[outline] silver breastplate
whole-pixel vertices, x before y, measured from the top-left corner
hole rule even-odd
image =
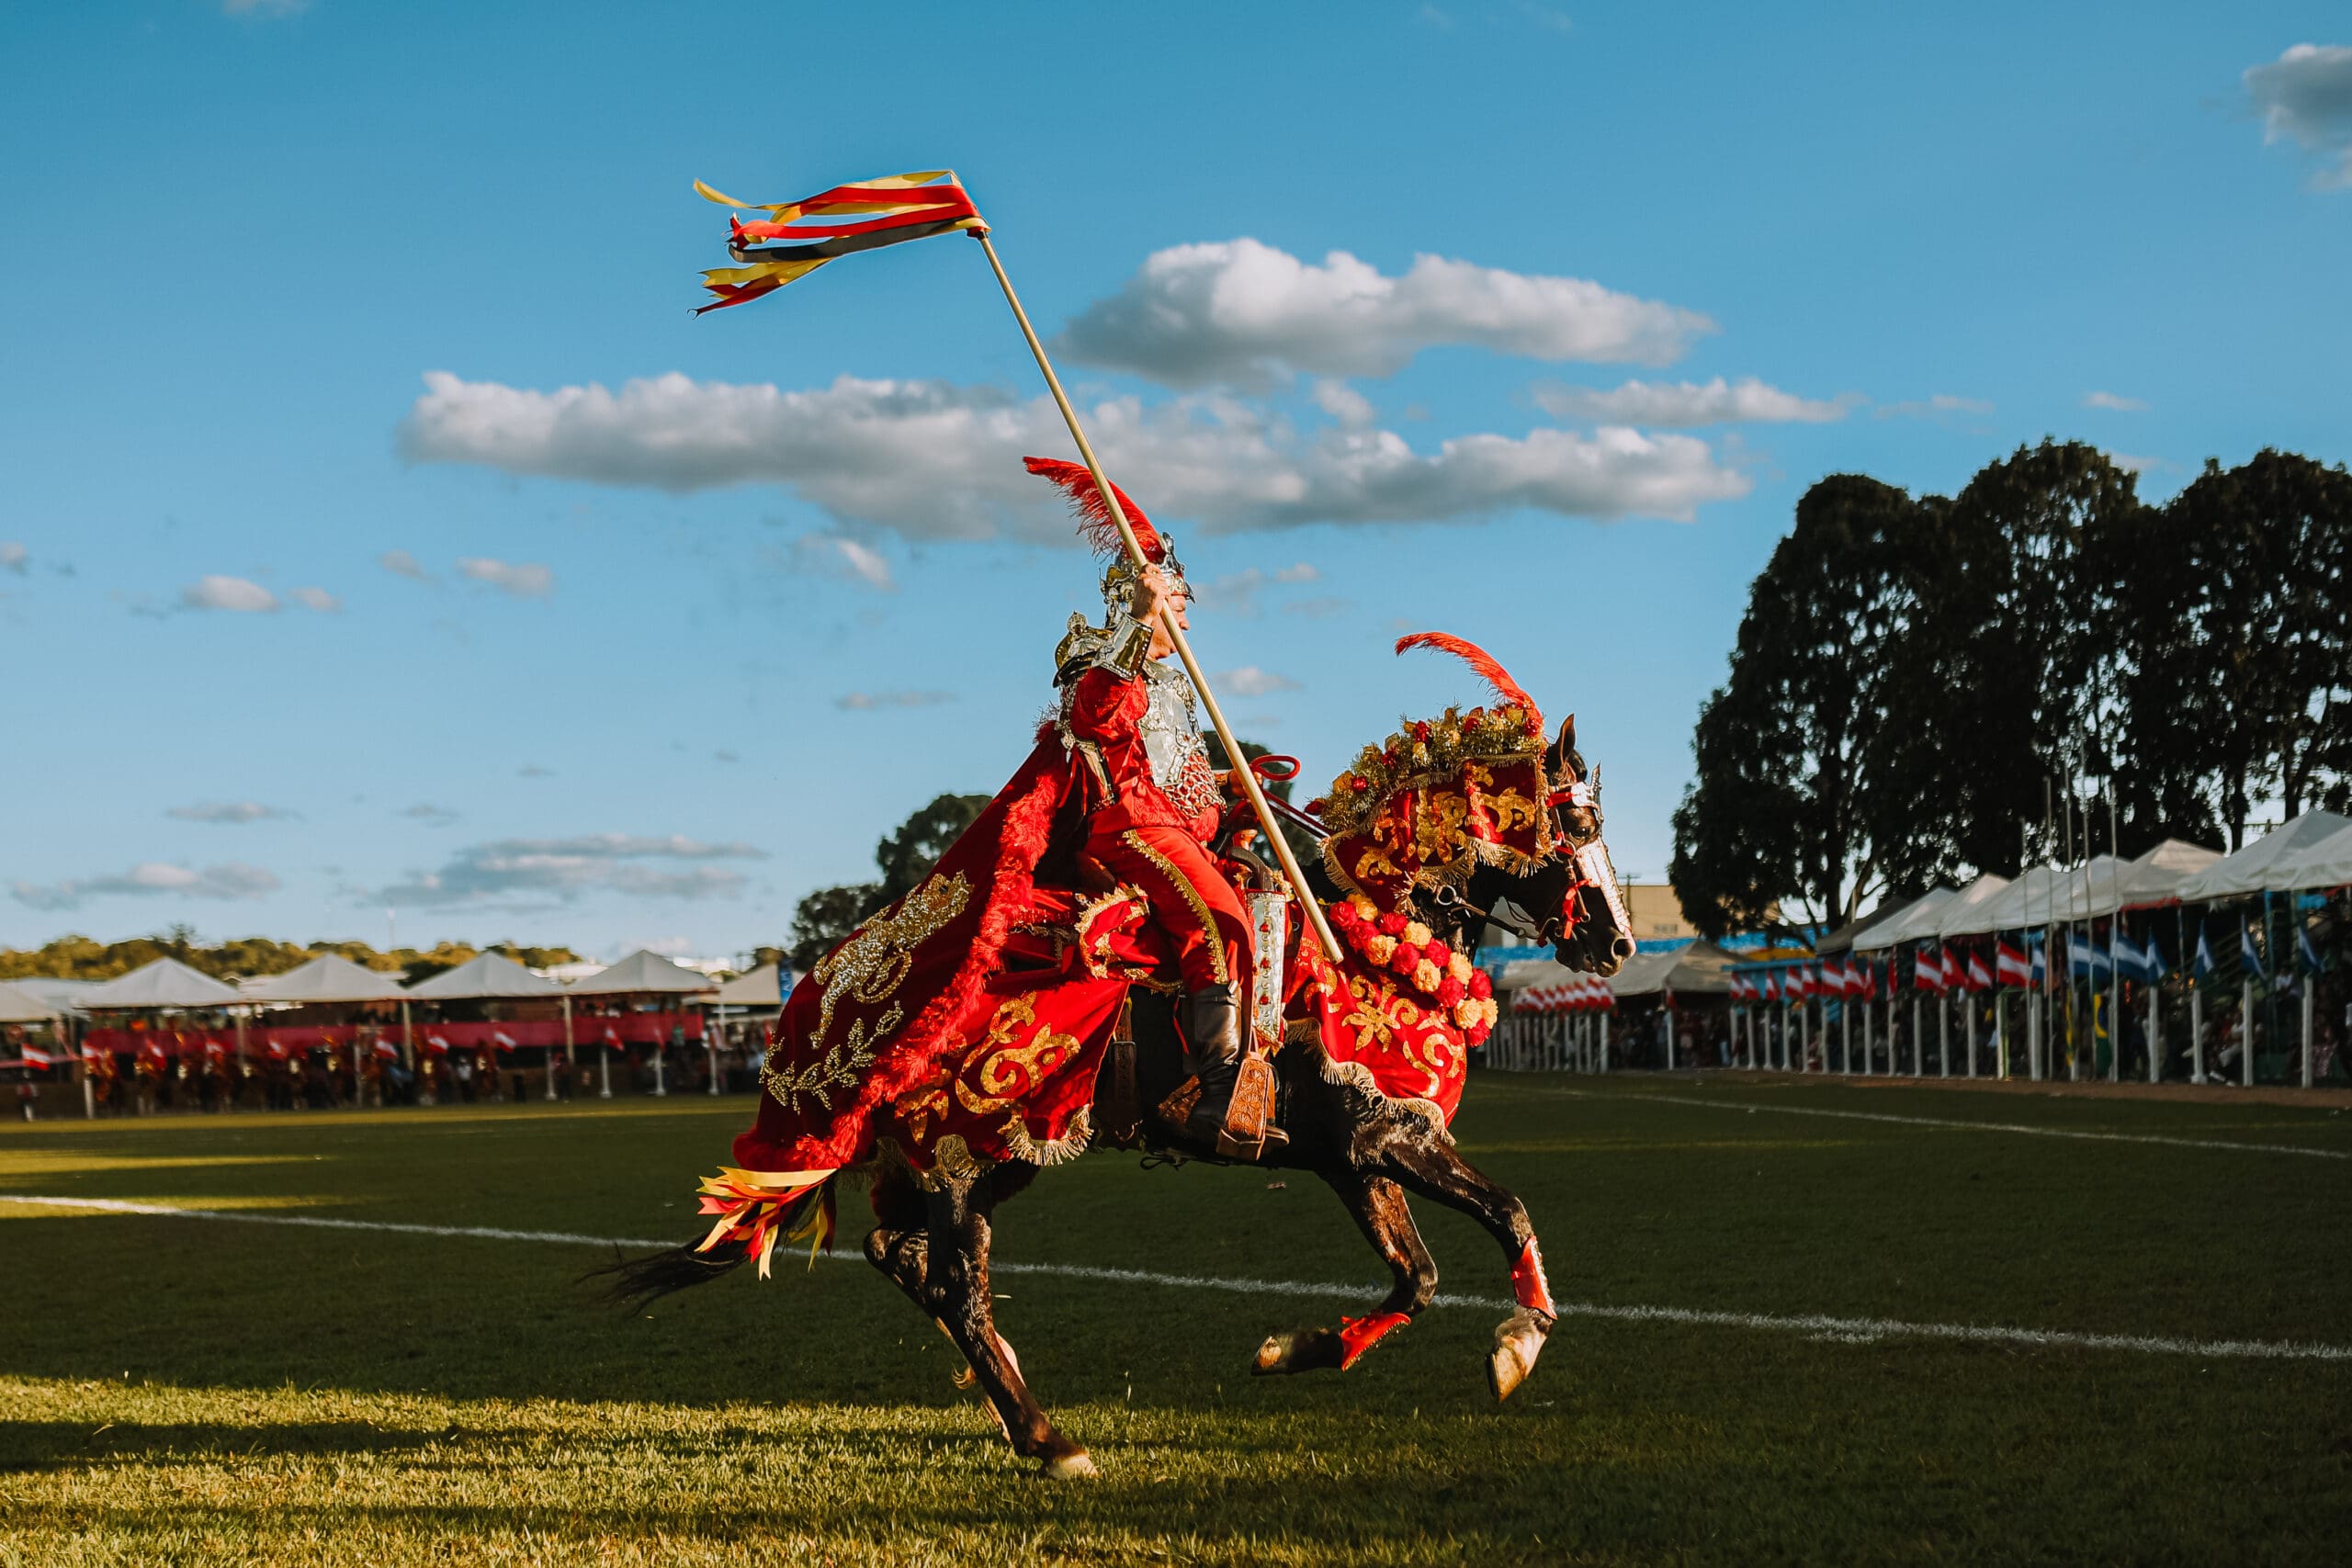
[[[1187,678],[1163,664],[1153,664],[1143,672],[1149,690],[1149,704],[1137,727],[1157,784],[1174,799],[1188,777],[1211,771],[1195,711],[1195,699]]]

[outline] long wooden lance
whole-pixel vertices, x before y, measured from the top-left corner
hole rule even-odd
[[[1255,773],[1241,750],[1175,616],[1163,603],[1156,614],[1200,699],[1285,878],[1321,948],[1335,965],[1343,963],[1342,952],[1309,886]],[[1129,557],[1139,570],[1150,567],[1121,503],[991,243],[985,226],[968,230],[979,243]]]

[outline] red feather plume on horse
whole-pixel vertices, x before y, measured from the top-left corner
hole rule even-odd
[[[1440,632],[1421,632],[1400,637],[1394,648],[1398,656],[1414,649],[1424,648],[1453,654],[1466,662],[1481,678],[1485,679],[1504,703],[1526,708],[1530,714],[1539,714],[1538,706],[1497,660],[1476,645],[1462,637]]]

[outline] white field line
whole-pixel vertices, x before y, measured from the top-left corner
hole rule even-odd
[[[2222,1359],[2352,1362],[2352,1347],[2315,1342],[2192,1339],[2157,1336],[2115,1335],[1818,1314],[1769,1314],[1668,1307],[1561,1303],[1559,1316],[1624,1322],[1739,1328],[1804,1335],[1823,1341],[1864,1343],[1891,1338],[1914,1338],[2035,1348],[2119,1351]],[[674,1239],[616,1237],[484,1227],[449,1226],[233,1211],[213,1211],[118,1201],[0,1194],[0,1202],[132,1214],[442,1237],[602,1247],[662,1248],[678,1245]],[[1366,1303],[1380,1292],[1377,1286],[1175,1274],[1097,1266],[990,1260],[991,1274],[1044,1276],[1113,1283],[1292,1298]],[[1508,1298],[1440,1294],[1435,1306],[1510,1312],[1517,1304]]]
[[[1656,1103],[1696,1107],[1720,1111],[1786,1114],[2090,1141],[2149,1145],[2227,1151],[2285,1155],[2352,1161],[2352,1151],[2300,1146],[2066,1129],[2033,1125],[1770,1104],[1724,1101],[1636,1091],[1621,1094],[1546,1087],[1521,1089],[1522,1093],[1606,1100],[1614,1103]]]

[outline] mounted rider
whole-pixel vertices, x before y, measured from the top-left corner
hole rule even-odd
[[[1171,545],[1122,491],[1114,490],[1149,565],[1139,567],[1123,551],[1091,475],[1080,465],[1032,457],[1026,466],[1069,494],[1089,540],[1113,558],[1101,577],[1106,620],[1099,628],[1075,614],[1055,654],[1059,734],[1091,784],[1080,863],[1093,877],[1136,888],[1148,899],[1148,919],[1171,949],[1183,987],[1176,1017],[1200,1089],[1183,1130],[1209,1142],[1224,1125],[1244,1051],[1249,1000],[1240,991],[1252,971],[1251,920],[1233,883],[1207,852],[1225,813],[1227,792],[1208,756],[1190,682],[1167,661],[1175,649],[1165,622],[1189,630],[1190,587]],[[1283,1135],[1270,1126],[1267,1139],[1279,1145]]]

